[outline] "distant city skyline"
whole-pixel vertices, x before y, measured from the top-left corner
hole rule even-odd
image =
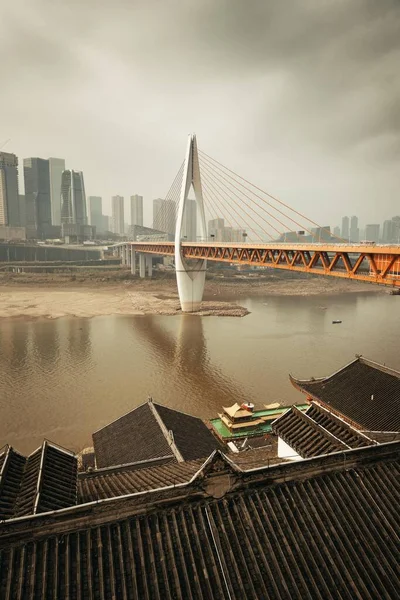
[[[373,3],[365,1],[317,3],[310,0],[302,2],[258,2],[252,11],[243,2],[227,3],[173,3],[141,3],[115,2],[112,11],[105,0],[96,2],[95,23],[91,3],[79,3],[79,12],[67,3],[52,2],[20,0],[1,4],[0,17],[4,25],[0,39],[3,61],[0,107],[3,118],[0,142],[19,158],[36,156],[64,158],[67,166],[83,170],[88,194],[103,196],[103,211],[111,215],[111,198],[117,189],[126,199],[136,191],[149,200],[144,206],[144,223],[152,223],[152,198],[165,197],[184,157],[188,132],[196,132],[200,149],[317,223],[339,225],[343,213],[357,214],[363,223],[375,223],[391,218],[399,204],[398,163],[400,148],[400,130],[397,116],[400,94],[398,71],[400,44],[400,4],[391,0]],[[59,35],[61,25],[74,35]]]

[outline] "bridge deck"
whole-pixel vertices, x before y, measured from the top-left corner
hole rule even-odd
[[[346,278],[378,284],[400,287],[400,245],[356,244],[337,244],[315,243],[311,244],[289,243],[265,243],[261,244],[245,243],[201,242],[182,242],[181,249],[185,259],[203,259],[213,261],[260,266],[337,277]],[[126,242],[120,245],[132,246],[135,251],[159,255],[173,256],[175,251],[175,242],[142,242]]]

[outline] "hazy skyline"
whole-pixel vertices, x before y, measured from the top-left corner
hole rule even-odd
[[[4,58],[0,66],[2,125],[0,129],[0,144],[11,138],[3,150],[17,154],[20,160],[20,183],[23,187],[22,158],[33,156],[65,158],[67,168],[84,171],[86,194],[103,196],[104,212],[111,214],[111,196],[144,195],[146,222],[150,220],[153,198],[164,197],[183,159],[188,133],[197,132],[199,148],[322,224],[340,224],[341,215],[358,214],[363,222],[379,222],[400,212],[399,171],[400,145],[400,2],[396,0],[288,0],[284,2],[231,0],[198,2],[106,0],[82,3],[75,0],[17,0],[0,6],[0,48]]]

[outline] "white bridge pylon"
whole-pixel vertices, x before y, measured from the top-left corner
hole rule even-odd
[[[183,257],[181,248],[184,211],[190,190],[193,186],[197,209],[198,222],[200,226],[200,234],[202,239],[207,239],[206,223],[202,190],[198,155],[196,138],[195,134],[190,134],[186,154],[177,217],[175,235],[175,261],[177,284],[182,312],[194,312],[199,310],[203,296],[206,271],[206,260],[187,260]]]

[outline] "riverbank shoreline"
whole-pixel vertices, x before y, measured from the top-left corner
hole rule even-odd
[[[160,315],[171,316],[181,314],[175,278],[170,274],[152,279],[127,278],[122,280],[105,280],[99,277],[94,278],[86,277],[80,281],[64,275],[48,277],[35,275],[31,277],[0,279],[0,319],[53,319],[65,317],[91,318],[98,316],[123,315]],[[371,294],[387,293],[386,289],[347,280],[319,277],[298,278],[237,276],[233,277],[214,277],[206,281],[204,300],[200,311],[194,314],[201,316],[225,316],[244,317],[250,312],[240,304],[240,298],[252,296],[326,296],[346,293]]]

